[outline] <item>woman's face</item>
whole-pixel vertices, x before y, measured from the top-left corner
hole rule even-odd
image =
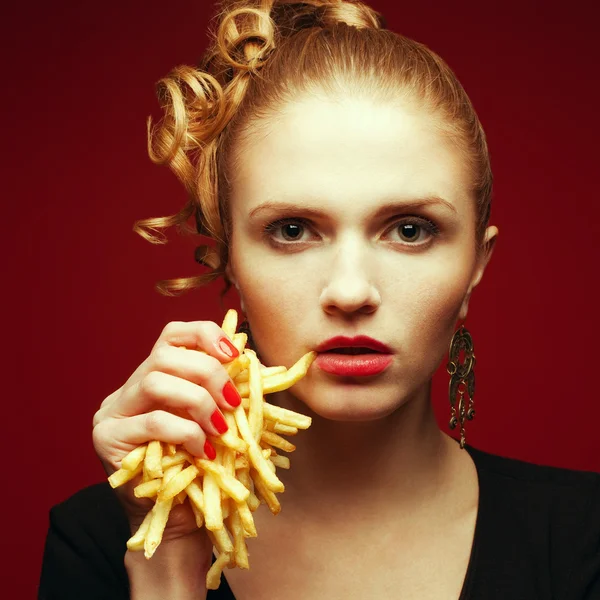
[[[465,319],[470,292],[482,276],[497,230],[491,226],[485,235],[490,249],[477,263],[475,248],[475,201],[469,190],[469,173],[459,151],[434,127],[431,115],[415,106],[377,102],[367,99],[308,96],[286,105],[238,147],[238,159],[231,175],[232,238],[228,274],[237,286],[262,364],[291,366],[301,356],[333,336],[367,335],[386,344],[392,350],[393,360],[382,373],[363,378],[328,374],[313,363],[306,377],[293,387],[293,394],[322,417],[340,420],[370,420],[388,415],[429,384],[430,379],[446,353],[458,319]]]

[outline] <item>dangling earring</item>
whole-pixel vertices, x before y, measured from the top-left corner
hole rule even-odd
[[[451,417],[448,425],[452,430],[460,423],[460,448],[464,449],[466,443],[465,432],[465,419],[473,420],[475,413],[474,405],[475,379],[474,367],[476,361],[474,353],[473,342],[471,335],[465,327],[462,325],[454,334],[450,344],[449,359],[447,366],[447,371],[450,376],[449,389],[449,398],[451,406]],[[465,353],[464,362],[459,362],[461,349]],[[468,407],[465,407],[465,391],[468,395]],[[458,412],[456,405],[456,398],[459,393]]]

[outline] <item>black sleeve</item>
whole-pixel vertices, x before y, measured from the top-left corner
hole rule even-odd
[[[600,600],[600,477],[597,476],[595,490],[590,494],[588,504],[582,512],[579,526],[574,532],[574,539],[571,550],[571,554],[574,560],[564,598],[579,600]]]
[[[129,532],[126,517],[107,483],[85,489],[51,509],[49,528],[46,540],[37,600],[107,600],[125,600],[129,598],[129,585],[123,561]]]

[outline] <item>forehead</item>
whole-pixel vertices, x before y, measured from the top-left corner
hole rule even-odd
[[[369,211],[373,203],[386,198],[404,198],[441,197],[454,205],[459,215],[467,215],[471,209],[468,169],[460,151],[441,130],[437,118],[416,104],[377,101],[366,98],[347,97],[307,96],[283,106],[275,113],[258,121],[237,148],[235,166],[230,173],[232,212],[247,214],[264,201],[309,201],[322,203],[322,207],[354,212]]]

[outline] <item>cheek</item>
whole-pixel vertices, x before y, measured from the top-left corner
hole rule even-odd
[[[297,271],[289,269],[289,264],[276,261],[266,261],[263,254],[261,258],[252,256],[251,251],[236,259],[234,267],[243,296],[247,319],[251,324],[253,338],[262,361],[266,365],[281,365],[290,366],[307,350],[302,347],[302,343],[306,343],[306,336],[302,336],[309,324],[304,321],[311,312],[307,306],[311,299],[307,289],[308,283],[305,277],[299,277]],[[312,301],[314,307],[314,297]]]
[[[404,322],[405,330],[406,349],[410,355],[409,362],[416,371],[429,377],[435,372],[448,349],[449,344],[455,329],[461,306],[469,285],[469,272],[454,270],[436,270],[436,274],[413,279],[412,294],[405,297],[403,312],[406,318]]]

